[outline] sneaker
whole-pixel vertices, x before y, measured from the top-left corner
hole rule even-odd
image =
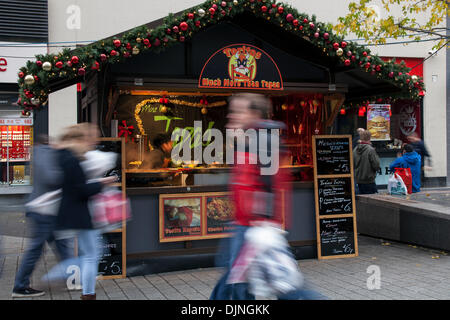
[[[45,292],[40,290],[36,290],[32,288],[28,287],[28,288],[21,289],[17,289],[13,291],[12,296],[13,298],[32,297],[36,297],[40,296],[45,295]]]

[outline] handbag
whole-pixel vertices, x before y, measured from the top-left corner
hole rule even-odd
[[[409,168],[394,168],[394,172],[399,175],[402,179],[407,188],[407,190],[408,194],[412,194],[412,178],[411,169]]]
[[[121,227],[122,222],[131,219],[131,212],[130,203],[128,198],[123,198],[122,192],[116,188],[107,188],[100,193],[92,197],[90,203],[90,210],[92,217],[92,221],[95,228],[102,229],[105,231],[113,230]]]

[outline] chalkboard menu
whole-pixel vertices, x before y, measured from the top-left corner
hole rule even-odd
[[[352,212],[352,206],[353,202],[352,195],[352,183],[351,178],[317,178],[318,184],[318,193],[319,211],[319,215],[342,214],[347,214]]]
[[[339,138],[323,137],[321,138],[316,138],[315,145],[316,163],[317,175],[342,174],[350,174],[351,150],[350,145],[351,143],[348,138]]]
[[[321,256],[346,255],[355,253],[355,247],[353,225],[353,218],[351,217],[344,218],[322,219],[320,221],[320,232],[321,252]]]
[[[123,261],[122,256],[123,252],[122,236],[122,232],[113,232],[109,233],[105,233],[100,236],[101,240],[100,242],[102,253],[101,257],[99,261],[99,265],[98,274],[104,276],[117,276],[123,274]]]
[[[316,208],[316,223],[318,255],[319,259],[325,259],[347,257],[353,257],[358,255],[356,224],[353,169],[353,160],[350,135],[331,135],[327,136],[313,136],[314,175]]]

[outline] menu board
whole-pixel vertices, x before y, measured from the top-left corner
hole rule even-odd
[[[110,233],[105,233],[100,236],[101,240],[100,244],[102,248],[102,254],[99,263],[98,274],[104,276],[117,276],[123,274],[123,264],[122,253],[123,249],[122,238],[122,232],[112,232]]]
[[[316,138],[315,145],[316,165],[317,175],[342,174],[350,174],[350,157],[351,153],[350,142],[347,138],[337,138],[324,137],[320,138]]]
[[[321,256],[347,255],[355,253],[355,248],[353,224],[353,218],[351,217],[344,218],[322,219],[320,221],[320,232],[321,252]]]
[[[318,181],[318,193],[319,211],[319,215],[342,214],[352,213],[352,206],[353,202],[352,195],[352,183],[351,178],[319,178]]]
[[[318,257],[320,259],[325,259],[347,257],[353,257],[358,255],[356,224],[356,211],[354,191],[353,164],[353,160],[350,135],[331,135],[327,136],[313,136],[314,179],[315,187],[316,213],[316,222]]]
[[[163,208],[162,212],[163,214],[163,233],[165,238],[189,238],[193,236],[201,235],[202,231],[201,206],[202,197],[180,196],[181,197],[164,199],[162,204]]]

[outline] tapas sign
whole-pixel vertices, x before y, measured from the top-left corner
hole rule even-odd
[[[232,44],[217,51],[207,60],[200,74],[198,88],[214,88],[235,89],[258,90],[284,90],[281,74],[276,63],[266,52],[259,48],[248,44]]]
[[[321,136],[313,136],[314,181],[315,191],[316,224],[318,259],[328,259],[358,256],[357,234],[356,227],[356,211],[354,187],[353,166],[352,148],[350,135],[325,135]]]

